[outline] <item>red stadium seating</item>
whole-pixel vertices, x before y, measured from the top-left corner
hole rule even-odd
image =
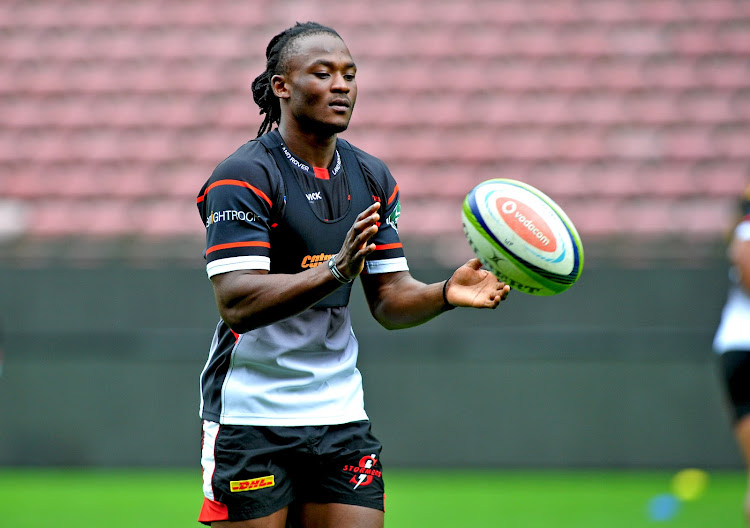
[[[69,237],[201,240],[203,235],[193,197],[216,164],[254,134],[261,120],[250,94],[250,82],[264,67],[263,49],[274,33],[298,20],[314,19],[338,28],[359,64],[359,100],[347,138],[388,162],[402,189],[404,233],[429,241],[460,234],[459,209],[464,195],[476,183],[492,177],[520,178],[552,195],[569,210],[584,239],[681,237],[702,241],[720,238],[728,227],[737,195],[750,180],[750,3],[730,0],[597,1],[577,0],[537,3],[520,0],[448,2],[429,0],[337,3],[330,0],[295,1],[292,9],[268,0],[92,2],[7,1],[0,4],[0,198],[21,204],[30,214],[20,235],[30,240]]]

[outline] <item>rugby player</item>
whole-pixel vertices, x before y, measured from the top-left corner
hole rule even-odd
[[[733,231],[729,250],[731,286],[714,339],[713,348],[719,355],[720,372],[728,402],[730,404],[735,435],[746,463],[750,480],[750,186],[748,186],[740,202],[739,215],[740,219]],[[746,495],[744,509],[747,522],[750,527],[750,486]]]
[[[388,330],[419,325],[456,306],[495,309],[511,290],[473,259],[456,270],[448,280],[428,285],[411,277],[398,232],[399,188],[384,162],[337,137],[347,128],[357,99],[357,67],[345,43],[335,30],[315,23],[297,24],[273,37],[266,49],[266,70],[253,81],[253,97],[265,117],[257,136],[219,164],[196,198],[207,236],[205,256],[220,316],[201,378],[202,455],[204,502],[198,521],[215,527],[280,528],[288,525],[312,528],[382,528],[385,497],[380,443],[372,434],[363,401],[362,380],[356,365],[358,350],[347,306],[353,279],[360,278],[372,316]]]

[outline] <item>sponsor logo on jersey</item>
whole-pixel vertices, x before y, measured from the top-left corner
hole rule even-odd
[[[311,202],[317,200],[321,200],[322,196],[321,191],[317,191],[319,192],[305,193],[307,199]]]
[[[303,268],[311,268],[316,267],[321,264],[328,261],[334,254],[327,254],[321,253],[317,255],[307,255],[302,259],[301,266]]]
[[[206,228],[215,223],[226,221],[236,221],[253,222],[259,219],[258,215],[252,212],[231,210],[211,212],[207,217],[206,222]]]
[[[331,176],[336,176],[341,169],[342,168],[341,159],[338,151],[335,152],[336,156],[336,162],[331,172]]]
[[[401,209],[400,202],[397,202],[396,206],[391,214],[386,220],[386,224],[390,226],[398,233],[398,225],[397,227],[398,220],[401,214]]]
[[[551,229],[541,217],[530,207],[522,202],[515,200],[503,198],[499,198],[496,203],[505,223],[519,236],[525,241],[538,249],[549,252],[554,252],[557,248],[557,244],[556,239]]]
[[[345,472],[354,474],[348,483],[354,484],[353,489],[356,489],[361,486],[367,486],[373,481],[373,477],[382,477],[382,472],[378,470],[374,469],[377,459],[375,454],[362,457],[359,462],[358,466],[346,465],[343,468],[344,473]]]
[[[282,145],[282,150],[289,161],[295,166],[303,170],[308,171],[310,170],[310,167],[296,159],[288,150],[286,146]]]
[[[300,161],[291,154],[284,144],[281,146],[282,150],[287,158],[291,164],[307,172],[311,172],[310,166]],[[329,172],[331,176],[336,176],[342,168],[342,164],[340,155],[338,150],[335,151],[336,159],[333,169]]]
[[[234,481],[230,481],[230,488],[231,492],[239,492],[256,490],[264,488],[271,487],[275,485],[274,475],[270,475],[262,477],[246,480]]]

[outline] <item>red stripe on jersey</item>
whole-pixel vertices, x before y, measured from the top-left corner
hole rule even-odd
[[[226,505],[217,501],[213,501],[205,497],[203,503],[199,516],[198,521],[204,523],[208,523],[218,521],[223,521],[228,520],[228,509]]]
[[[209,191],[218,186],[227,185],[231,185],[243,187],[250,189],[271,206],[273,205],[269,197],[262,191],[246,182],[238,180],[225,179],[217,181],[208,186],[204,194],[197,198],[197,203],[201,203],[205,198]]]
[[[375,250],[386,250],[391,249],[402,248],[404,244],[400,243],[392,243],[390,244],[376,245]]]
[[[270,242],[254,241],[250,241],[248,242],[237,242],[214,245],[206,250],[206,254],[216,251],[224,249],[234,248],[241,247],[263,247],[270,248]]]
[[[398,184],[397,183],[392,194],[388,199],[388,200],[387,204],[390,205],[391,203],[395,198],[399,190]]]
[[[330,178],[329,172],[327,168],[325,168],[313,167],[314,173],[316,178],[327,180],[331,179]]]

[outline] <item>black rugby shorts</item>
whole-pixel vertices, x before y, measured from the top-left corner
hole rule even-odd
[[[735,423],[750,413],[750,351],[746,350],[735,350],[720,354],[720,363],[722,379],[724,384],[729,401],[732,407],[733,417]]]
[[[202,454],[204,501],[199,520],[203,524],[221,520],[236,521],[265,517],[293,503],[336,503],[357,505],[384,511],[384,487],[380,457],[382,446],[372,433],[368,421],[325,426],[283,427],[222,425],[204,420]]]

